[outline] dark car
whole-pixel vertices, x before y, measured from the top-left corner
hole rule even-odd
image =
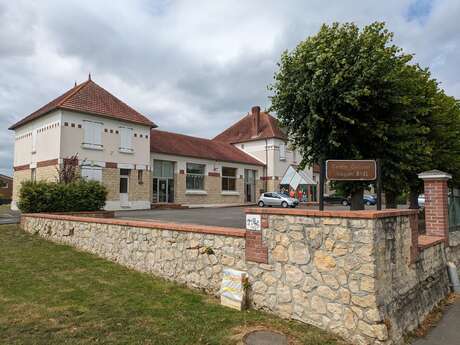
[[[348,198],[341,196],[336,195],[333,195],[329,196],[324,196],[324,198],[323,199],[325,203],[330,204],[339,204],[345,206],[349,206],[350,204],[350,202]]]
[[[364,204],[368,206],[375,205],[376,205],[377,201],[377,198],[375,196],[371,195],[364,195],[363,198]]]

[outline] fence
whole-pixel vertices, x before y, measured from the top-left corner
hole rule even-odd
[[[448,216],[449,224],[449,232],[460,231],[460,196],[453,194],[449,196]]]

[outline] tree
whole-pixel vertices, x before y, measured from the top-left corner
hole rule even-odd
[[[76,154],[68,158],[64,158],[63,163],[64,164],[60,165],[57,169],[58,175],[58,182],[61,183],[67,184],[75,181],[79,179],[80,178],[78,170],[78,154]]]
[[[268,88],[273,92],[271,109],[276,112],[280,121],[287,129],[294,146],[301,150],[303,154],[302,166],[313,164],[325,159],[357,159],[382,158],[383,162],[382,172],[388,185],[401,186],[405,179],[399,172],[399,151],[407,144],[400,139],[417,134],[424,129],[412,125],[407,117],[414,115],[412,97],[416,89],[413,84],[419,77],[420,69],[409,64],[413,55],[404,54],[401,49],[391,43],[393,35],[385,27],[384,23],[377,22],[360,29],[354,24],[343,24],[323,25],[318,33],[302,42],[291,52],[283,52],[273,84]],[[364,209],[361,197],[366,184],[360,183],[351,183],[347,185],[352,197],[352,209]],[[391,133],[397,123],[398,133]]]

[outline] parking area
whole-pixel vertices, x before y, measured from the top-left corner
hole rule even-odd
[[[162,209],[131,211],[119,211],[115,213],[116,218],[125,219],[151,220],[168,222],[196,224],[204,225],[243,228],[245,227],[245,207],[223,207],[213,208],[208,207],[206,208],[178,209]],[[333,205],[327,205],[324,209],[335,210],[349,210],[349,206]],[[366,209],[375,209],[375,206],[366,207]],[[317,205],[316,207],[309,207],[309,209],[317,209]],[[297,208],[305,208],[303,205]]]
[[[152,220],[168,222],[196,224],[204,225],[230,227],[241,228],[245,228],[245,207],[222,207],[220,208],[204,208],[182,209],[161,209],[132,211],[119,211],[115,213],[115,218],[126,219]]]

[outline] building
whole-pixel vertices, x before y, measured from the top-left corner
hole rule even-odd
[[[289,167],[296,167],[299,154],[288,149],[286,136],[279,127],[275,118],[255,107],[240,121],[211,140],[158,130],[153,122],[108,92],[89,78],[86,82],[78,85],[10,127],[15,131],[13,201],[11,207],[15,209],[21,182],[29,179],[56,181],[58,168],[65,159],[74,155],[78,155],[80,174],[85,178],[100,181],[108,190],[106,209],[112,210],[125,209],[146,209],[157,203],[194,204],[231,204],[254,203],[261,192],[279,190],[280,184]],[[314,175],[307,169],[298,182],[306,184],[314,184]]]
[[[3,202],[7,202],[11,201],[12,197],[13,180],[14,179],[10,177],[2,174],[0,174],[0,203]]]

